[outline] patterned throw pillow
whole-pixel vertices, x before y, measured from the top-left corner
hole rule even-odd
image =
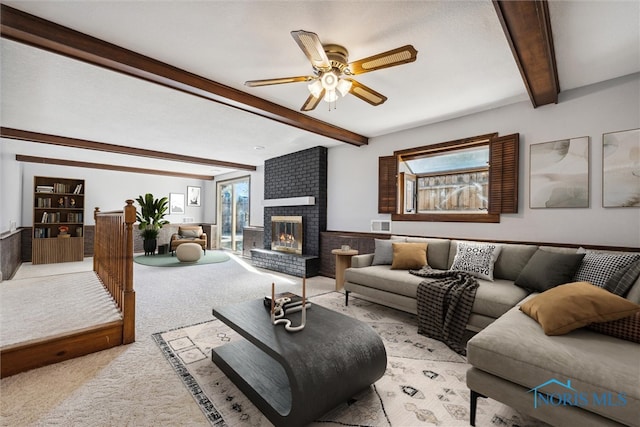
[[[640,311],[634,315],[623,318],[618,320],[601,323],[592,323],[588,328],[598,332],[618,338],[639,343],[640,343]]]
[[[587,250],[584,258],[574,276],[573,281],[586,281],[600,287],[604,288],[610,278],[617,272],[640,258],[640,254],[615,254],[592,251]]]
[[[456,254],[450,270],[454,270],[466,272],[476,277],[487,280],[494,281],[493,274],[494,264],[503,246],[491,243],[464,242],[458,241]]]

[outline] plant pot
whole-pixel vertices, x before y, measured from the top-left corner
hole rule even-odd
[[[155,253],[156,248],[157,244],[157,239],[144,239],[143,241],[143,245],[145,253],[145,257],[147,255],[154,255]]]

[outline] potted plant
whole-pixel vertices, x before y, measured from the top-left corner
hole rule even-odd
[[[157,246],[157,239],[160,229],[164,225],[170,222],[164,219],[168,209],[168,200],[166,196],[160,199],[155,199],[151,193],[144,194],[144,198],[141,194],[136,200],[140,206],[140,210],[136,214],[137,219],[143,240],[145,255],[154,254]]]

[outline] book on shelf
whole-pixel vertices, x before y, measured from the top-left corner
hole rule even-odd
[[[35,228],[34,231],[34,238],[49,238],[51,233],[49,228]]]
[[[73,194],[81,194],[82,186],[81,182],[80,184],[77,184],[73,192]]]
[[[37,200],[37,206],[35,207],[42,208],[46,208],[51,207],[51,198],[44,198],[38,197]]]
[[[49,193],[53,193],[54,191],[54,186],[43,185],[40,185],[36,186],[36,192]]]

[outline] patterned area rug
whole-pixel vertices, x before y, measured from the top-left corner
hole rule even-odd
[[[405,313],[356,298],[351,298],[349,307],[344,307],[344,294],[332,292],[311,298],[314,303],[338,311],[367,323],[379,333],[387,351],[388,363],[385,375],[368,389],[325,415],[310,425],[373,426],[469,426],[469,392],[465,380],[465,373],[470,366],[463,357],[455,353],[442,343],[417,334],[416,316]],[[210,349],[242,338],[218,319],[178,329],[154,334],[153,338],[202,409],[213,426],[270,426],[271,424],[262,414],[213,363],[210,356]],[[491,399],[479,399],[476,426],[541,426],[545,425]]]

